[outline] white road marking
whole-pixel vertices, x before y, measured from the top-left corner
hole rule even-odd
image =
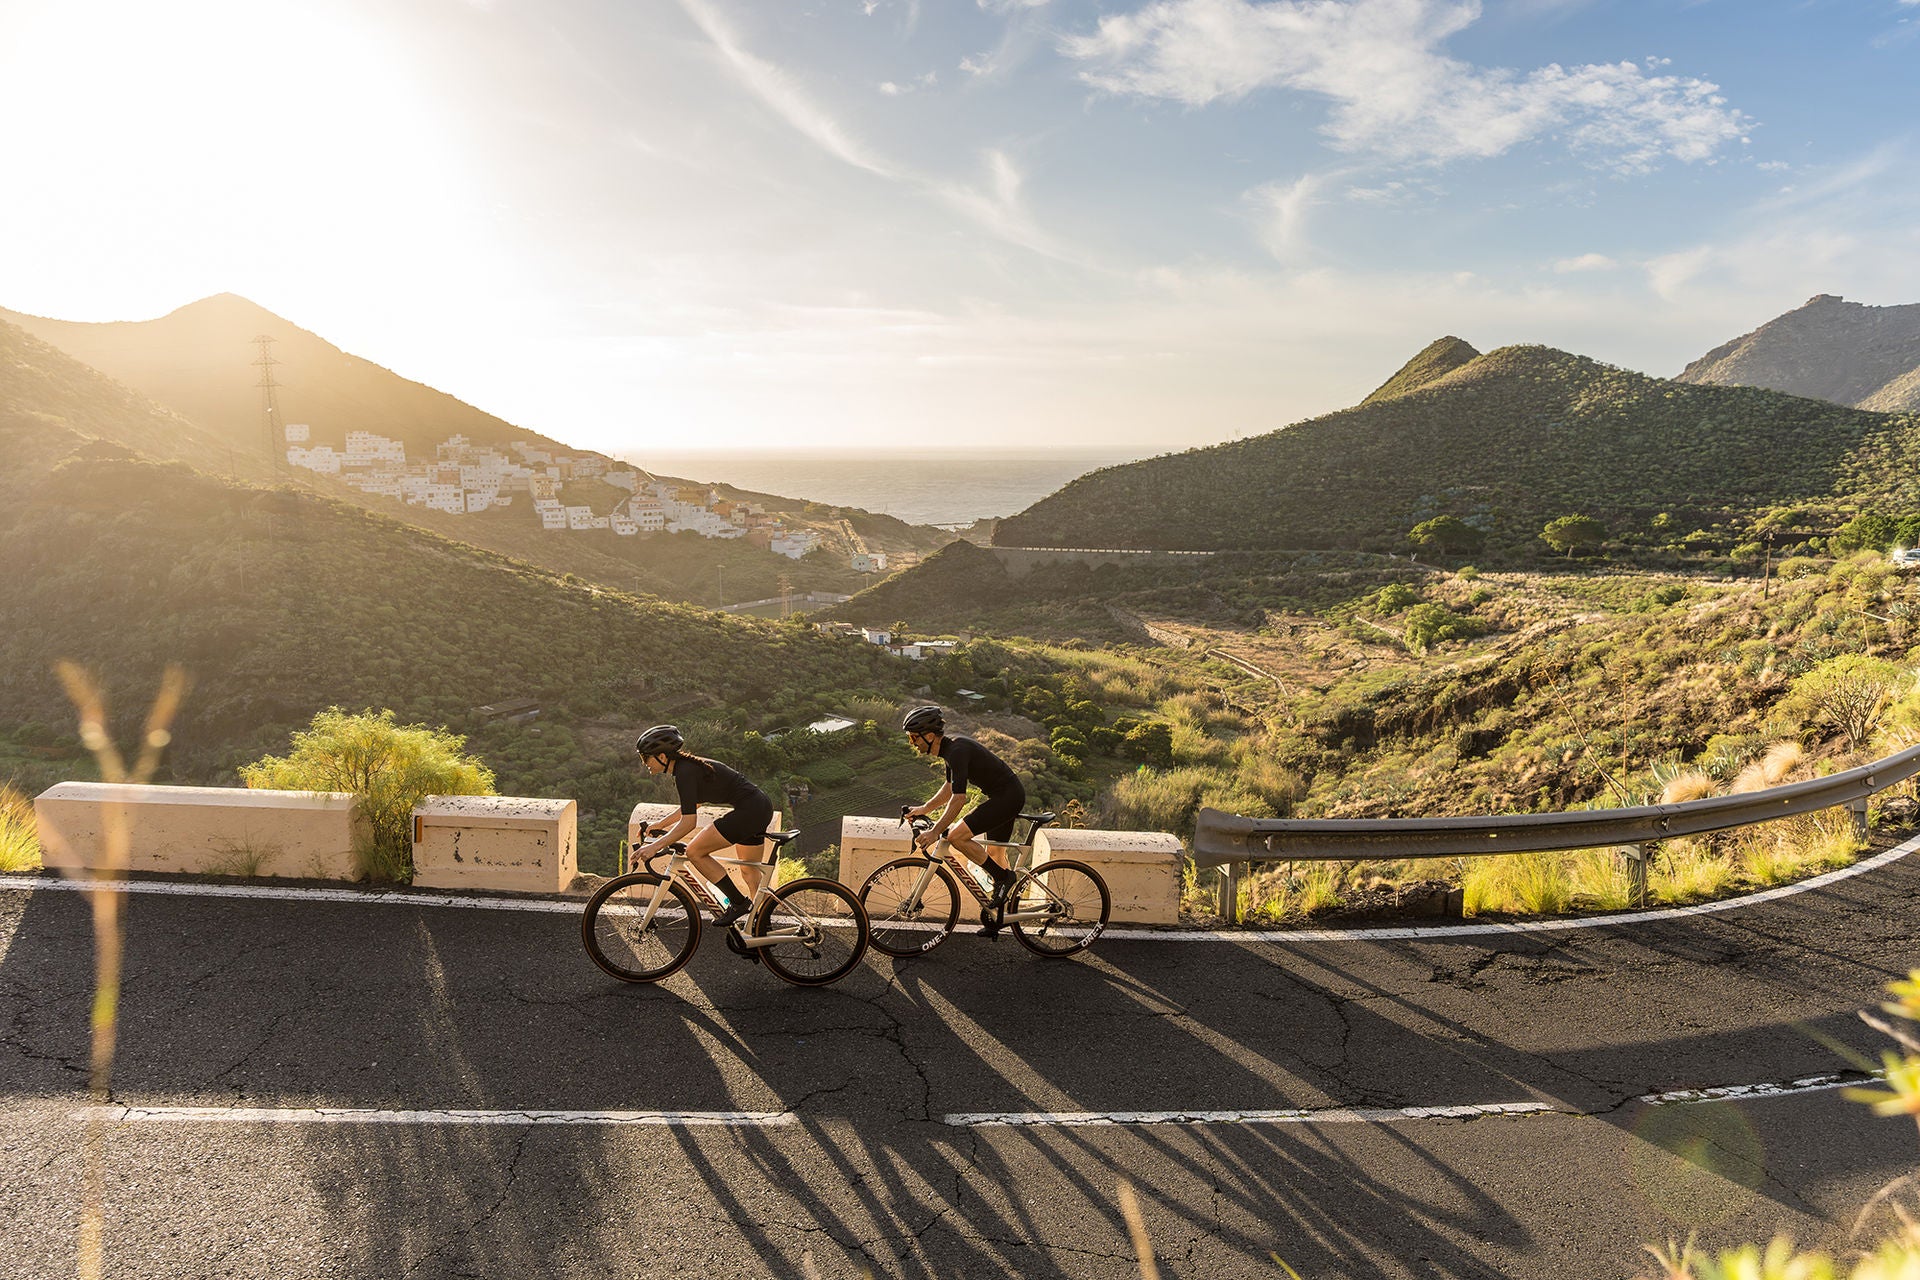
[[[272,1125],[560,1126],[787,1127],[798,1122],[792,1111],[670,1111],[648,1110],[298,1108],[117,1105],[85,1108],[69,1113],[74,1122],[102,1119],[113,1124],[156,1123]],[[1200,1109],[1091,1112],[976,1112],[943,1114],[941,1122],[950,1127],[989,1128],[1239,1124],[1244,1125],[1380,1124],[1424,1120],[1475,1120],[1488,1117],[1577,1116],[1584,1114],[1546,1102],[1528,1101],[1376,1108]],[[1850,1073],[1805,1077],[1782,1083],[1745,1084],[1647,1094],[1629,1101],[1656,1106],[1767,1099],[1826,1091],[1869,1082],[1879,1077]]]
[[[1920,836],[1845,868],[1772,889],[1696,905],[1575,918],[1499,923],[1296,930],[1107,928],[1101,939],[1188,943],[1299,943],[1407,940],[1444,941],[1474,937],[1610,928],[1719,913],[1760,905],[1819,889],[1881,868],[1920,849]],[[118,891],[141,894],[344,903],[383,906],[434,907],[569,914],[579,914],[585,901],[447,895],[399,891],[292,888],[129,881],[115,886]],[[40,875],[0,875],[0,891],[85,891],[91,882]],[[979,932],[976,925],[959,932]]]
[[[1002,1112],[952,1113],[941,1117],[946,1125],[959,1127],[1082,1126],[1174,1124],[1294,1124],[1373,1123],[1423,1119],[1473,1119],[1494,1115],[1574,1114],[1544,1103],[1492,1103],[1451,1106],[1419,1106],[1389,1109],[1340,1107],[1320,1109],[1073,1112]]]
[[[1883,1080],[1883,1076],[1849,1073],[1812,1076],[1788,1082],[1724,1086],[1694,1090],[1679,1090],[1642,1096],[1634,1101],[1650,1105],[1690,1104],[1720,1101],[1769,1098],[1817,1092],[1872,1083]]]
[[[1232,1124],[1374,1124],[1413,1120],[1450,1119],[1470,1120],[1494,1116],[1582,1115],[1586,1114],[1539,1101],[1379,1108],[1328,1107],[1319,1109],[1118,1111],[1106,1112],[994,1112],[952,1113],[942,1116],[943,1123],[955,1127],[1062,1127],[1170,1124],[1179,1125]],[[1689,1105],[1721,1101],[1759,1100],[1831,1090],[1871,1082],[1879,1077],[1850,1073],[1807,1077],[1783,1083],[1759,1083],[1657,1093],[1636,1097],[1629,1102],[1650,1106]]]
[[[98,1116],[114,1123],[161,1122],[178,1123],[295,1124],[494,1125],[659,1126],[785,1127],[796,1122],[792,1112],[599,1110],[515,1110],[447,1109],[399,1110],[362,1108],[297,1108],[150,1106],[105,1106],[73,1112],[70,1118],[79,1122]]]

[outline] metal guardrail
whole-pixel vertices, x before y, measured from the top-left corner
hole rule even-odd
[[[1229,867],[1236,862],[1284,860],[1382,860],[1508,854],[1631,845],[1641,852],[1633,867],[1635,894],[1643,898],[1646,856],[1660,840],[1750,825],[1845,805],[1854,808],[1857,823],[1864,825],[1866,799],[1877,791],[1920,774],[1920,745],[1869,764],[1830,776],[1749,793],[1676,803],[1607,810],[1417,819],[1252,819],[1206,808],[1198,816],[1193,847],[1196,865]]]

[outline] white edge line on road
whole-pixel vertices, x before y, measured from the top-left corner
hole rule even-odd
[[[98,1116],[114,1123],[159,1122],[187,1123],[290,1124],[508,1125],[781,1127],[796,1123],[792,1112],[595,1110],[378,1109],[364,1108],[295,1108],[156,1106],[105,1106],[74,1111],[69,1118],[81,1122]]]
[[[118,1105],[85,1108],[69,1113],[75,1123],[101,1119],[113,1124],[156,1123],[283,1125],[558,1126],[786,1127],[798,1122],[792,1111],[663,1111],[641,1110],[288,1108]],[[1243,1124],[1375,1124],[1419,1120],[1473,1120],[1488,1117],[1582,1114],[1544,1102],[1491,1103],[1373,1108],[1335,1107],[1318,1109],[1113,1111],[1109,1112],[982,1112],[945,1114],[941,1122],[950,1127],[987,1128]],[[1764,1099],[1830,1090],[1867,1082],[1875,1077],[1852,1074],[1805,1077],[1784,1083],[1735,1085],[1643,1095],[1630,1101],[1653,1106]]]
[[[953,1113],[942,1116],[944,1124],[956,1127],[1090,1126],[1169,1124],[1291,1124],[1380,1123],[1414,1119],[1472,1119],[1485,1116],[1548,1113],[1571,1114],[1549,1104],[1528,1102],[1385,1108],[1359,1108],[1341,1107],[1320,1109],[1073,1112],[1001,1112]]]
[[[1725,912],[1755,906],[1819,889],[1883,867],[1920,849],[1920,835],[1899,845],[1847,867],[1788,885],[1697,905],[1567,919],[1475,924],[1379,927],[1336,930],[1167,930],[1110,928],[1101,933],[1102,940],[1196,943],[1299,943],[1404,940],[1446,941],[1461,938],[1609,928]],[[408,891],[285,888],[245,885],[213,885],[126,881],[112,887],[127,893],[211,897],[578,914],[585,902],[425,894]],[[42,876],[0,875],[0,890],[83,891],[92,887],[90,881]]]
[[[1141,1125],[1390,1123],[1411,1120],[1449,1119],[1470,1120],[1493,1116],[1582,1115],[1563,1107],[1537,1101],[1391,1108],[1332,1107],[1319,1109],[1072,1112],[998,1112],[952,1113],[942,1116],[943,1123],[955,1127],[1060,1127]],[[1872,1082],[1877,1077],[1851,1074],[1812,1076],[1784,1083],[1735,1085],[1643,1095],[1629,1102],[1648,1106],[1689,1105],[1723,1101],[1757,1100],[1819,1092]]]

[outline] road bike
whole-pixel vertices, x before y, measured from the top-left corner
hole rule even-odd
[[[696,952],[703,929],[702,911],[717,918],[724,909],[704,881],[689,867],[684,843],[676,843],[649,859],[646,868],[629,870],[599,887],[587,902],[581,926],[583,944],[596,965],[610,975],[626,982],[658,982],[682,968]],[[773,888],[782,847],[800,833],[790,830],[766,835],[771,851],[766,863],[716,856],[721,865],[755,867],[764,872],[747,913],[725,929],[729,949],[772,970],[780,978],[798,985],[824,985],[842,978],[859,964],[870,942],[866,912],[854,894],[835,881],[807,876]],[[658,837],[666,828],[643,829],[642,839]],[[629,852],[623,841],[620,864],[628,866]],[[654,869],[662,857],[668,859],[665,872]]]
[[[984,847],[1005,849],[1016,878],[1000,911],[991,906],[991,885],[942,838],[930,852],[918,852],[887,862],[873,872],[862,885],[858,895],[868,914],[873,948],[895,958],[927,953],[951,936],[959,918],[962,885],[980,905],[980,922],[990,936],[1007,925],[1021,944],[1041,956],[1066,957],[1087,950],[1104,930],[1111,910],[1107,884],[1094,868],[1078,861],[1055,859],[1029,867],[1035,834],[1057,816],[1051,811],[1018,815],[1029,824],[1025,841],[978,841]],[[903,808],[901,818],[917,838],[932,827],[932,820]]]

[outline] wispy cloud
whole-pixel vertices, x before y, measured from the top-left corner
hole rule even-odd
[[[1103,16],[1094,34],[1063,37],[1061,52],[1088,65],[1081,79],[1109,93],[1164,99],[1195,106],[1244,97],[1266,88],[1320,94],[1334,105],[1323,131],[1336,148],[1404,162],[1440,162],[1496,156],[1527,142],[1554,136],[1604,168],[1644,173],[1665,159],[1702,162],[1743,137],[1750,121],[1705,80],[1660,73],[1661,63],[1550,64],[1524,74],[1505,68],[1479,68],[1444,54],[1442,45],[1481,17],[1479,0],[1157,0],[1131,14]]]
[[[1618,264],[1612,257],[1596,252],[1591,252],[1574,257],[1559,259],[1553,263],[1553,269],[1556,273],[1565,274],[1613,270]]]
[[[878,86],[879,92],[887,96],[901,96],[932,87],[937,83],[937,72],[931,70],[916,78],[905,82],[883,81]]]
[[[713,43],[739,83],[790,126],[831,155],[852,166],[930,195],[1003,241],[1058,260],[1089,267],[1085,259],[1065,249],[1039,228],[1022,201],[1023,173],[1003,150],[988,149],[982,153],[987,172],[984,184],[928,176],[886,159],[852,136],[829,111],[811,98],[790,76],[774,64],[747,51],[707,0],[678,0],[682,7]],[[882,83],[880,93],[894,95],[934,82],[933,72],[910,84]]]
[[[747,51],[719,15],[705,0],[679,0],[680,6],[708,38],[738,82],[791,127],[835,157],[852,166],[885,177],[900,176],[893,167],[848,134],[828,111],[812,99],[792,77],[770,62]]]
[[[1307,173],[1290,183],[1276,182],[1264,184],[1245,193],[1244,199],[1255,212],[1261,242],[1278,262],[1291,266],[1301,264],[1310,254],[1308,235],[1308,217],[1311,209],[1322,202],[1321,194],[1327,185],[1327,178]]]

